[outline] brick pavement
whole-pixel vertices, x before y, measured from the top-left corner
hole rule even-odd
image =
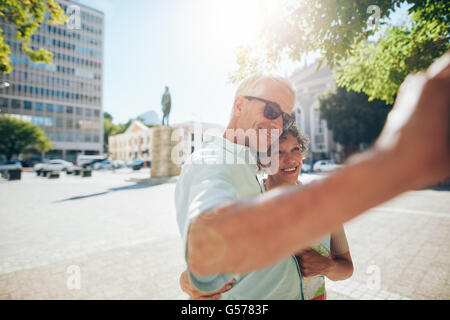
[[[149,172],[129,173],[124,171],[114,174],[107,172],[94,172],[94,176],[87,180],[79,177],[65,176],[58,180],[48,180],[25,172],[22,181],[10,182],[0,180],[0,284],[0,299],[187,299],[186,295],[179,289],[178,278],[185,265],[174,214],[173,195],[175,184],[171,183],[153,186],[135,184],[130,177],[142,178]],[[450,299],[450,250],[447,245],[450,240],[450,191],[423,190],[408,193],[373,210],[345,225],[355,269],[354,275],[348,280],[336,282],[327,281],[328,299]],[[73,279],[79,279],[80,289],[71,288]],[[79,270],[79,278],[74,276],[73,269]]]

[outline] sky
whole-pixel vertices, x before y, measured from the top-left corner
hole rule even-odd
[[[253,41],[256,37],[260,26],[268,19],[272,19],[277,13],[277,0],[126,0],[78,0],[78,2],[102,11],[105,15],[103,93],[103,110],[112,114],[116,123],[122,123],[150,110],[155,110],[162,118],[161,99],[166,84],[170,88],[172,103],[170,118],[171,124],[194,120],[226,126],[230,116],[237,84],[230,83],[228,79],[229,73],[236,69],[235,58],[235,50],[239,45]],[[300,64],[288,63],[281,66],[277,73],[288,77]]]
[[[245,43],[254,37],[266,14],[271,12],[270,3],[274,1],[267,0],[269,7],[257,5],[258,0],[226,0],[166,0],[162,1],[150,0],[79,0],[78,2],[103,11],[105,15],[103,95],[103,109],[113,115],[115,123],[126,121],[150,110],[154,110],[162,117],[160,101],[165,85],[169,86],[172,99],[172,107],[169,122],[173,124],[193,120],[219,124],[225,127],[228,122],[234,98],[234,93],[238,84],[231,84],[228,79],[229,73],[235,69],[235,50],[239,44]]]

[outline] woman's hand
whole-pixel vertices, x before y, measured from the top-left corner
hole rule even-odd
[[[309,277],[319,275],[327,276],[327,275],[331,269],[334,261],[321,255],[312,249],[306,249],[295,256],[299,264],[301,272],[304,277]]]
[[[235,279],[233,279],[218,290],[213,292],[202,292],[196,289],[196,288],[191,282],[188,275],[187,271],[184,271],[180,277],[180,286],[183,292],[188,294],[192,300],[216,300],[220,299],[222,293],[227,291],[231,289],[233,284],[235,283]]]

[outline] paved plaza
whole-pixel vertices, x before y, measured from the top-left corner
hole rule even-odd
[[[138,172],[119,170],[115,172],[93,172],[93,176],[85,178],[62,174],[59,179],[49,179],[37,176],[31,172],[24,172],[21,181],[7,181],[0,178],[0,299],[188,299],[178,285],[179,274],[185,269],[182,245],[176,223],[173,199],[175,185],[173,181],[161,184],[137,184],[135,180],[149,178],[149,171],[144,169]],[[450,191],[426,189],[407,193],[366,213],[345,225],[355,269],[353,276],[348,280],[336,282],[327,281],[328,299],[450,299]],[[307,182],[315,176],[304,176]]]

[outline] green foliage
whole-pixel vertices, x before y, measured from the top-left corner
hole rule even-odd
[[[320,65],[324,60],[337,73],[337,84],[358,92],[363,91],[372,99],[382,99],[391,104],[400,84],[409,73],[425,69],[430,65],[432,61],[450,49],[450,34],[449,19],[450,7],[447,0],[357,0],[323,0],[307,1],[293,0],[285,7],[285,15],[272,24],[265,25],[259,43],[253,47],[247,46],[241,47],[236,56],[238,68],[230,78],[233,83],[257,71],[268,71],[278,65],[282,56],[286,56],[293,61],[300,61],[303,55],[313,52],[321,53]],[[388,18],[403,4],[413,5],[408,9],[411,21],[407,26],[395,26]],[[374,12],[367,9],[374,4],[380,8],[380,29],[371,28]],[[376,40],[367,41],[376,34]]]
[[[113,123],[113,119],[112,115],[107,112],[104,112],[103,126],[104,142],[104,146],[105,150],[107,150],[109,142],[109,136],[115,135],[121,133],[121,126]]]
[[[344,146],[347,151],[349,146],[357,146],[361,143],[371,144],[380,133],[386,120],[387,115],[392,108],[392,105],[386,105],[383,101],[379,100],[368,101],[368,96],[362,93],[358,93],[353,91],[348,91],[344,88],[338,87],[331,91],[322,94],[318,96],[320,112],[322,117],[327,121],[327,126],[333,133],[333,139]]]
[[[41,48],[35,51],[29,48],[30,38],[44,21],[47,13],[51,16],[46,22],[50,24],[64,24],[68,19],[56,1],[52,0],[0,0],[0,18],[4,21],[13,25],[16,29],[16,39],[22,43],[22,50],[27,53],[31,60],[36,63],[43,62],[48,64],[52,62],[53,53]],[[12,70],[10,63],[10,46],[4,43],[4,36],[0,27],[0,72],[9,74]]]
[[[104,118],[109,119],[112,123],[113,119],[113,116],[109,113],[108,112],[104,112],[103,115]]]
[[[8,160],[11,160],[13,156],[18,156],[29,148],[33,148],[37,150],[46,152],[52,149],[53,147],[50,140],[45,135],[42,129],[38,126],[31,123],[8,116],[0,116],[0,153],[5,155]]]

